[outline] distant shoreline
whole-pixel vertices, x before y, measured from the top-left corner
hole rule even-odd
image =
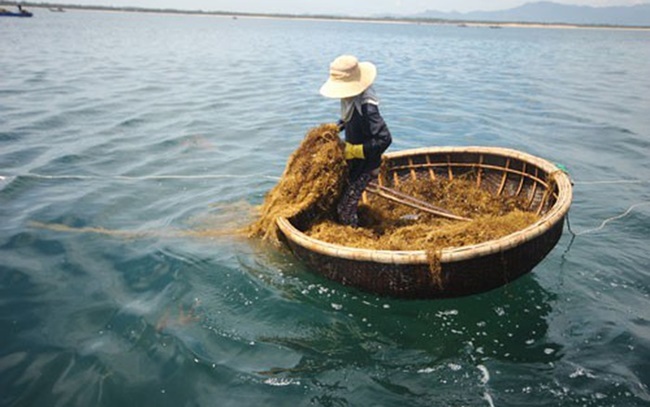
[[[398,18],[382,17],[353,17],[326,15],[287,14],[254,13],[227,11],[214,11],[167,9],[158,9],[134,7],[122,7],[60,4],[61,3],[43,3],[19,2],[24,8],[56,9],[86,11],[114,12],[191,15],[236,18],[254,18],[317,21],[330,21],[362,23],[408,24],[421,25],[433,25],[467,27],[510,28],[574,29],[592,29],[625,30],[650,31],[650,26],[605,25],[599,24],[580,24],[558,23],[488,21],[436,19],[428,18],[414,18],[402,17]],[[0,7],[17,6],[18,2],[0,2]]]

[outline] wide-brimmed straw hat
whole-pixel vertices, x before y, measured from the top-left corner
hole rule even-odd
[[[331,98],[345,98],[355,96],[361,93],[369,87],[375,80],[377,73],[375,65],[369,62],[359,62],[356,57],[349,55],[343,55],[338,57],[330,64],[329,79],[320,87],[320,92],[323,96]]]

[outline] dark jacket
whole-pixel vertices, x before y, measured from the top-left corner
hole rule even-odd
[[[364,155],[365,159],[355,159],[348,161],[349,179],[353,181],[359,177],[363,172],[369,172],[378,168],[381,164],[381,156],[391,143],[392,139],[389,129],[381,116],[377,105],[370,103],[361,104],[362,115],[355,108],[350,120],[345,125],[345,141],[354,144],[363,144]]]

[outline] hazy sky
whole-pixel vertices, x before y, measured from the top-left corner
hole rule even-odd
[[[442,11],[458,11],[462,12],[482,10],[497,10],[515,7],[533,1],[519,0],[375,0],[371,1],[335,0],[276,0],[272,1],[252,0],[59,0],[59,2],[73,4],[125,6],[134,6],[156,8],[168,8],[192,10],[217,11],[235,11],[248,12],[306,14],[344,14],[366,16],[376,14],[392,13],[397,14],[410,14],[424,11],[428,9]],[[554,0],[558,3],[597,6],[630,5],[643,3],[649,0]]]

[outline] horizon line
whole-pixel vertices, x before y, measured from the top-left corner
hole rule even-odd
[[[209,15],[231,17],[254,17],[288,19],[311,19],[329,21],[334,20],[356,22],[391,22],[395,23],[448,24],[484,25],[493,25],[506,26],[510,25],[525,26],[534,26],[563,27],[570,28],[574,27],[595,28],[646,29],[650,29],[650,26],[642,25],[600,24],[589,24],[554,22],[509,21],[471,20],[407,16],[394,17],[390,16],[375,17],[371,16],[364,17],[348,15],[326,14],[318,13],[314,14],[298,13],[300,14],[229,11],[209,10],[194,9],[158,8],[131,6],[115,6],[71,4],[44,2],[18,1],[0,1],[0,5],[20,5],[24,7],[49,8],[63,8],[84,10],[131,12],[198,15]],[[633,7],[641,5],[650,5],[650,2],[629,6],[616,6],[619,7]],[[551,1],[537,1],[540,2],[555,3]]]

